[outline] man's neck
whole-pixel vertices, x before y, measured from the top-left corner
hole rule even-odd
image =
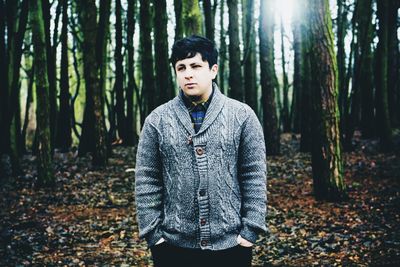
[[[206,94],[202,96],[186,96],[188,95],[184,94],[192,103],[198,104],[206,102],[210,97],[212,93],[213,89],[212,91],[212,85],[211,87],[208,91],[207,94]]]

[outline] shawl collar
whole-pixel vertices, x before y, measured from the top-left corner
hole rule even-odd
[[[222,109],[225,103],[226,98],[220,91],[217,85],[213,82],[214,92],[210,105],[207,109],[205,117],[200,129],[197,133],[195,133],[190,116],[189,112],[180,94],[173,99],[172,107],[177,117],[182,124],[185,128],[190,134],[190,135],[195,136],[200,134],[206,130],[212,123],[216,118]]]

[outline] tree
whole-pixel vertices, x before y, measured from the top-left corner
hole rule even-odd
[[[123,86],[124,78],[123,62],[122,47],[122,26],[121,1],[117,0],[115,2],[115,16],[116,20],[115,27],[115,52],[114,50],[115,58],[115,66],[116,70],[115,77],[114,91],[116,96],[116,103],[115,108],[116,112],[117,122],[118,135],[120,139],[125,140],[127,136],[126,129],[125,103],[124,96],[124,84]]]
[[[181,0],[174,0],[175,21],[175,34],[174,41],[176,41],[182,38],[183,36],[184,27],[183,20],[182,18],[183,14],[182,8],[183,4]]]
[[[127,64],[128,86],[126,91],[127,111],[127,130],[126,145],[133,145],[137,144],[138,138],[136,131],[136,109],[135,104],[137,104],[137,98],[133,93],[138,91],[137,85],[135,80],[134,65],[135,67],[134,50],[133,41],[135,29],[135,18],[136,0],[128,0],[127,23],[127,53],[128,55]]]
[[[293,88],[293,98],[291,112],[291,125],[294,133],[300,133],[301,125],[301,115],[304,111],[301,110],[302,94],[303,89],[302,84],[302,79],[304,75],[303,70],[303,56],[302,51],[303,43],[301,31],[302,30],[301,25],[303,17],[301,16],[300,11],[293,14],[292,25],[293,39],[294,61]]]
[[[347,87],[345,82],[346,80],[346,63],[345,40],[348,25],[348,21],[347,17],[348,13],[348,9],[345,5],[346,0],[337,0],[337,8],[338,6],[337,15],[337,54],[338,76],[338,83],[339,93],[338,98],[341,117],[340,129],[341,133],[345,132],[345,126],[344,122],[347,115],[346,113],[347,99]],[[343,133],[340,137],[343,138]]]
[[[343,169],[340,142],[339,122],[340,116],[337,101],[338,86],[337,79],[337,64],[334,49],[332,27],[329,6],[329,0],[315,0],[310,2],[309,16],[309,23],[311,46],[311,64],[312,76],[313,132],[312,165],[313,172],[314,192],[317,199],[328,200],[337,200],[342,199],[345,195],[345,185],[343,179]]]
[[[372,52],[371,46],[373,37],[372,26],[372,0],[358,0],[356,5],[355,14],[355,18],[357,30],[357,46],[354,63],[353,86],[354,93],[352,109],[352,119],[349,133],[346,135],[349,139],[353,136],[354,125],[359,121],[358,117],[361,112],[361,128],[364,137],[369,138],[374,136],[374,111],[373,88]]]
[[[56,83],[57,79],[56,70],[57,53],[58,39],[58,26],[59,18],[61,10],[62,1],[58,1],[58,4],[56,9],[55,24],[53,35],[53,46],[51,40],[50,26],[51,16],[50,11],[51,7],[49,1],[50,0],[42,0],[42,11],[44,23],[45,37],[46,44],[48,80],[49,84],[50,110],[50,122],[51,144],[51,150],[53,151],[55,144],[56,139],[57,119],[57,88]]]
[[[174,96],[174,92],[172,84],[170,68],[168,53],[168,37],[167,26],[168,22],[166,6],[166,0],[159,0],[154,3],[155,14],[154,19],[154,43],[155,59],[156,87],[157,91],[155,95],[156,99],[156,105],[158,106],[168,101]]]
[[[400,113],[399,109],[400,103],[400,66],[399,41],[397,33],[399,24],[398,23],[398,10],[400,6],[399,2],[395,0],[389,0],[388,21],[388,82],[388,95],[390,96],[388,100],[388,104],[391,126],[395,127],[400,125]]]
[[[231,97],[240,101],[244,101],[243,78],[241,67],[241,57],[239,35],[239,30],[238,7],[238,0],[229,0],[227,1],[229,13],[229,25],[228,29],[229,35],[229,84],[231,91]]]
[[[281,32],[281,46],[282,68],[283,82],[282,86],[283,100],[283,106],[281,112],[281,119],[283,127],[283,131],[285,132],[289,132],[290,130],[290,123],[289,102],[289,85],[287,73],[286,68],[286,59],[285,55],[284,38],[285,33],[283,23],[282,16],[281,18],[281,26],[280,24]]]
[[[225,67],[226,63],[226,30],[224,29],[225,5],[225,1],[221,1],[220,6],[220,40],[219,59],[220,57],[219,64],[219,69],[218,73],[219,81],[219,87],[221,91],[222,92],[227,95],[227,91],[228,91],[225,85],[226,83]]]
[[[42,10],[42,0],[30,0],[31,22],[33,37],[35,68],[35,77],[37,101],[37,128],[36,133],[38,145],[37,154],[38,184],[41,185],[48,186],[54,184],[54,179],[52,162],[50,142],[51,137],[50,128],[49,86],[47,74],[47,59],[44,24]]]
[[[69,65],[68,52],[68,0],[62,0],[62,24],[61,41],[62,45],[61,60],[61,67],[60,90],[60,109],[58,115],[58,122],[63,122],[57,124],[56,139],[56,147],[60,148],[63,151],[67,151],[70,147],[72,143],[71,128],[72,124],[71,117],[70,103],[69,80],[69,73],[68,69]]]
[[[96,56],[96,36],[97,24],[96,20],[97,10],[95,3],[95,0],[85,1],[78,1],[80,7],[79,12],[83,33],[83,49],[84,75],[86,87],[86,100],[82,133],[80,145],[80,153],[92,152],[93,156],[93,165],[102,166],[107,165],[107,157],[106,134],[104,120],[104,104],[103,95],[99,81],[99,73],[98,62]],[[85,147],[81,145],[84,139],[87,143]],[[83,138],[86,133],[86,140]]]
[[[274,59],[273,55],[274,51],[274,23],[272,14],[273,12],[272,5],[272,1],[268,0],[269,1],[262,1],[260,11],[259,33],[260,39],[260,59],[261,75],[260,79],[262,90],[263,121],[265,136],[265,141],[268,155],[274,155],[279,154],[280,148],[280,138],[276,111],[275,96],[275,76]]]
[[[388,43],[389,37],[388,33],[389,25],[388,17],[389,7],[389,1],[378,1],[377,4],[378,9],[377,13],[379,24],[378,36],[379,40],[377,48],[377,84],[377,91],[376,99],[377,105],[377,125],[378,133],[382,150],[387,151],[391,150],[393,142],[392,137],[392,131],[390,121],[388,102]]]
[[[152,29],[152,19],[150,9],[150,0],[140,0],[140,25],[141,33],[140,31],[141,54],[142,83],[141,95],[143,102],[143,109],[144,109],[141,113],[141,119],[142,125],[145,118],[153,109],[157,107],[157,103],[155,97],[156,92],[155,88],[154,77],[153,68],[154,70],[152,47],[152,41],[151,37]]]
[[[21,172],[19,157],[21,153],[21,123],[19,113],[20,115],[20,104],[19,100],[20,94],[19,84],[20,80],[20,68],[22,53],[22,46],[27,23],[29,4],[28,0],[24,0],[21,4],[21,11],[18,18],[18,1],[6,1],[7,37],[6,61],[5,59],[7,74],[4,85],[6,86],[3,92],[4,99],[3,106],[4,104],[3,122],[4,128],[2,133],[3,147],[5,152],[10,156],[13,174],[15,175]]]
[[[182,20],[184,27],[184,32],[186,36],[189,36],[194,34],[201,35],[203,31],[202,30],[202,16],[199,4],[199,0],[183,0],[182,3]]]
[[[215,31],[215,14],[218,1],[214,0],[214,4],[212,7],[211,0],[203,0],[203,6],[205,23],[205,27],[206,37],[211,40],[214,41]],[[221,5],[223,4],[221,0]]]
[[[242,0],[242,5],[244,17],[243,29],[244,43],[244,53],[243,57],[244,77],[245,97],[245,101],[258,115],[258,99],[257,94],[256,61],[256,42],[255,37],[254,0]]]

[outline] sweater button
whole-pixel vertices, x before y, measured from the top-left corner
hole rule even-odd
[[[202,155],[204,154],[204,149],[200,147],[199,147],[195,149],[197,150],[196,151],[197,155],[201,156]]]
[[[205,189],[201,189],[199,193],[200,196],[205,196],[206,192],[206,190]]]
[[[201,242],[201,246],[207,246],[208,242],[206,240],[202,240]]]
[[[202,218],[200,221],[201,226],[204,226],[206,223],[206,219]]]

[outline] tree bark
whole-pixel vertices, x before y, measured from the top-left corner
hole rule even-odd
[[[282,86],[283,100],[283,105],[282,109],[281,114],[283,129],[284,132],[288,132],[291,130],[290,128],[289,97],[289,86],[287,73],[286,68],[286,59],[285,54],[284,39],[284,35],[285,33],[282,18],[281,16],[281,21],[280,25],[281,31],[281,48],[282,68],[283,82]]]
[[[245,102],[258,114],[258,103],[257,88],[256,81],[257,83],[256,72],[256,53],[255,49],[256,47],[254,22],[254,0],[242,0],[242,4],[244,17],[244,41],[244,53],[243,57],[244,75],[245,98]]]
[[[304,7],[303,12],[304,19],[305,18],[301,24],[301,37],[303,41],[302,50],[302,56],[301,61],[303,77],[302,75],[301,80],[302,87],[300,108],[302,112],[301,114],[301,129],[300,152],[311,152],[312,140],[312,134],[311,130],[313,126],[311,119],[312,110],[311,95],[311,73],[310,58],[311,54],[310,41],[309,27],[307,21],[308,16],[309,16],[308,12],[310,11],[309,4],[306,0],[301,0]]]
[[[7,62],[8,69],[7,72],[7,83],[8,89],[5,93],[7,97],[5,105],[5,124],[6,128],[4,130],[5,148],[10,156],[12,167],[12,171],[14,175],[20,174],[21,170],[19,159],[21,145],[20,118],[20,104],[19,100],[20,90],[20,66],[22,54],[22,46],[27,23],[29,4],[28,0],[24,0],[21,4],[21,11],[18,19],[17,14],[17,3],[6,2],[7,6]]]
[[[6,120],[5,115],[7,112],[6,104],[8,95],[7,90],[8,89],[7,82],[7,71],[6,42],[5,44],[6,25],[5,21],[6,15],[4,1],[2,0],[0,2],[0,133],[2,137],[0,141],[0,156],[6,153],[4,136],[6,136],[4,132],[6,128]],[[0,179],[4,175],[3,170],[4,172],[4,167],[0,162]]]
[[[133,41],[135,29],[135,20],[136,0],[128,0],[127,23],[127,50],[128,56],[127,63],[128,87],[126,91],[127,105],[127,130],[126,145],[131,146],[136,145],[138,141],[138,138],[136,126],[136,113],[137,99],[134,94],[134,92],[137,86],[135,79],[135,75],[134,71],[135,67],[134,50]]]
[[[377,48],[377,119],[377,127],[380,140],[381,149],[384,151],[391,151],[393,146],[392,131],[390,121],[388,102],[388,46],[389,34],[388,36],[389,26],[388,14],[389,12],[389,1],[377,1],[378,12],[377,12],[379,23],[378,35],[379,41]]]
[[[175,21],[175,35],[174,40],[175,42],[183,37],[183,34],[184,28],[182,16],[183,16],[182,5],[183,5],[181,0],[174,0]]]
[[[62,21],[61,42],[62,46],[61,57],[61,66],[60,89],[60,94],[59,98],[60,104],[60,110],[58,114],[58,122],[62,122],[57,124],[56,147],[60,149],[65,152],[68,151],[72,143],[71,128],[72,124],[71,117],[70,101],[69,82],[69,77],[68,40],[68,0],[62,0]]]
[[[314,0],[310,2],[309,19],[311,43],[311,57],[312,83],[313,96],[311,100],[313,104],[313,121],[314,119],[313,132],[312,165],[313,172],[314,190],[316,198],[322,200],[336,201],[342,199],[345,195],[345,186],[343,178],[343,169],[340,142],[339,122],[340,116],[337,101],[338,86],[337,79],[337,64],[334,49],[333,37],[331,20],[329,8],[329,0]]]
[[[154,19],[154,40],[155,62],[156,86],[157,91],[154,97],[156,97],[156,107],[170,100],[174,95],[172,86],[171,73],[170,71],[171,69],[169,62],[168,49],[168,37],[167,26],[168,22],[166,6],[166,0],[159,0],[154,3],[155,14]]]
[[[53,171],[50,142],[51,137],[50,128],[50,117],[49,86],[47,73],[47,60],[44,24],[42,10],[42,0],[30,0],[31,14],[31,24],[33,36],[35,67],[36,65],[35,73],[37,104],[37,109],[36,113],[37,121],[37,133],[36,133],[38,145],[37,155],[38,185],[43,186],[48,186],[53,185],[55,181]]]
[[[225,85],[226,83],[226,73],[225,69],[226,65],[226,31],[224,27],[225,5],[225,1],[221,1],[220,10],[220,42],[219,59],[220,57],[219,65],[219,69],[218,73],[219,79],[219,87],[221,91],[222,92],[227,95],[228,95],[228,91]]]
[[[214,16],[211,3],[211,0],[203,0],[203,7],[205,23],[205,27],[206,37],[212,41],[214,42],[214,35],[215,27],[214,20]]]
[[[116,97],[116,104],[115,108],[116,112],[117,124],[118,135],[120,139],[125,140],[127,136],[126,129],[125,103],[124,96],[124,88],[123,84],[124,78],[123,62],[122,49],[122,34],[121,1],[117,0],[115,2],[115,16],[116,20],[115,27],[115,68],[116,68],[114,89]]]
[[[235,99],[240,101],[244,101],[244,97],[243,78],[241,67],[241,57],[239,35],[239,27],[238,4],[238,0],[229,0],[227,1],[229,13],[229,25],[228,29],[229,35],[229,84],[231,91],[231,97]]]
[[[142,99],[145,104],[143,105],[145,110],[140,114],[142,115],[141,119],[142,125],[145,118],[153,109],[157,107],[157,103],[154,96],[156,95],[154,79],[153,66],[152,41],[151,37],[152,27],[152,19],[150,9],[150,4],[149,0],[140,0],[140,28],[141,30],[140,35],[141,49],[142,47],[141,55],[142,77]]]
[[[53,154],[56,139],[57,119],[57,89],[56,82],[57,80],[56,67],[58,39],[58,23],[61,10],[61,2],[60,0],[56,9],[56,15],[54,31],[53,36],[53,46],[51,43],[50,24],[51,26],[50,20],[51,22],[50,5],[49,0],[42,0],[42,12],[44,21],[45,39],[46,43],[47,63],[48,78],[49,86],[50,108],[50,122],[51,144],[51,149]]]
[[[343,133],[345,130],[345,126],[344,124],[346,116],[346,104],[347,94],[345,80],[346,82],[346,62],[345,41],[348,25],[348,21],[347,17],[348,13],[348,10],[345,5],[346,0],[337,0],[337,8],[338,6],[337,15],[337,54],[338,74],[339,102],[339,108],[341,116],[340,131]]]
[[[399,42],[397,34],[398,26],[399,26],[398,19],[398,10],[400,5],[397,0],[389,0],[388,23],[388,95],[390,96],[388,99],[388,104],[391,126],[396,127],[400,125],[400,83],[399,79],[400,75],[399,69],[400,65]]]
[[[273,52],[274,54],[274,25],[272,4],[271,0],[261,1],[259,29],[260,45],[260,59],[261,75],[260,79],[262,90],[263,121],[265,140],[268,155],[275,155],[279,154],[280,148],[280,138],[276,111],[275,96],[275,86],[276,84],[274,80],[275,73]]]
[[[294,133],[300,133],[301,125],[301,115],[304,111],[301,109],[302,95],[303,88],[302,87],[303,69],[302,60],[303,56],[302,52],[303,42],[301,34],[301,24],[304,17],[299,14],[301,12],[295,12],[293,15],[292,27],[293,35],[294,64],[293,85],[293,97],[291,113],[291,126]]]
[[[184,32],[186,36],[189,36],[194,34],[198,35],[202,35],[203,34],[202,27],[202,16],[199,3],[199,0],[183,0],[182,3],[182,17],[184,28]]]
[[[86,85],[86,101],[83,126],[81,139],[81,143],[84,141],[91,142],[86,145],[86,150],[80,151],[80,153],[92,152],[93,158],[93,165],[100,166],[105,166],[107,163],[107,153],[106,134],[104,122],[104,104],[103,95],[99,81],[99,73],[98,62],[96,58],[96,33],[97,25],[96,21],[97,9],[95,4],[95,0],[82,1],[79,2],[80,6],[80,16],[84,39],[83,47],[84,74]],[[86,133],[86,140],[83,138]]]

